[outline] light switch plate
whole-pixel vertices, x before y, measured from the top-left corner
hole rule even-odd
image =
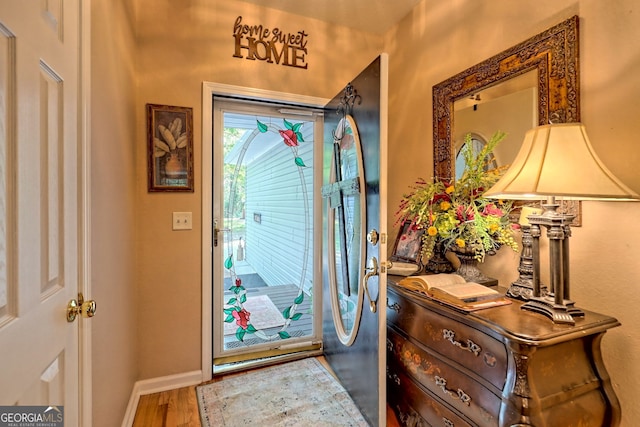
[[[192,230],[192,212],[173,212],[172,225],[173,230]]]

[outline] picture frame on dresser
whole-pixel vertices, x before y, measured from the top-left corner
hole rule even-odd
[[[394,275],[408,276],[419,272],[423,267],[421,258],[422,238],[426,230],[417,228],[412,221],[406,219],[402,224],[395,241],[391,255],[389,259],[391,266],[388,270],[388,273]]]
[[[394,244],[394,247],[391,258],[399,261],[411,263],[420,264],[420,257],[422,242],[422,237],[425,231],[424,229],[419,229],[410,221],[404,221]]]

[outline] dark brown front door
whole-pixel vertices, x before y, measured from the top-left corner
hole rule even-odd
[[[385,376],[386,298],[385,275],[379,267],[386,254],[385,238],[376,241],[375,234],[386,236],[386,172],[381,165],[381,154],[386,148],[386,79],[387,57],[383,54],[372,63],[326,106],[325,110],[324,143],[325,148],[323,197],[325,210],[323,250],[323,339],[326,359],[371,426],[384,426],[386,421],[384,416],[386,397]],[[378,302],[383,302],[381,308],[376,307]]]

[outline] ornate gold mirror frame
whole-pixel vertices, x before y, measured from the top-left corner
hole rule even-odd
[[[578,16],[573,17],[442,82],[433,87],[434,176],[438,179],[450,180],[454,175],[455,155],[452,136],[453,124],[453,102],[532,70],[537,70],[538,78],[538,121],[540,125],[547,124],[551,121],[555,123],[574,122],[580,121],[579,97],[579,77]]]

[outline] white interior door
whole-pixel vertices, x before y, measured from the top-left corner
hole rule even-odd
[[[82,211],[79,175],[82,162],[79,154],[81,129],[80,122],[80,2],[76,0],[53,0],[31,1],[0,0],[0,141],[0,405],[41,405],[63,407],[65,425],[79,425],[79,390],[78,321],[68,323],[65,314],[68,301],[77,298],[80,278],[79,251],[82,247]]]

